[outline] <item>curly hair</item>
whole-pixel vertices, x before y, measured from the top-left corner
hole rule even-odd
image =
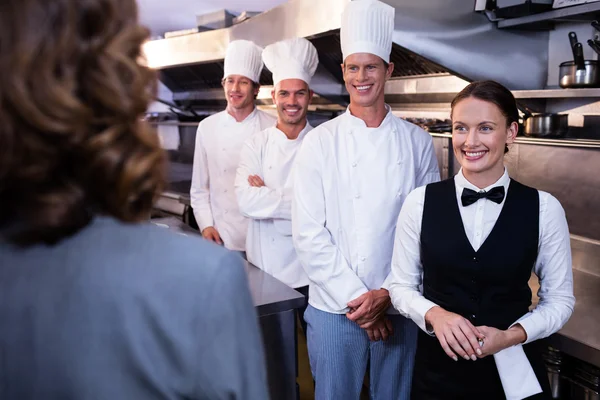
[[[148,218],[153,203],[165,185],[166,156],[160,147],[157,135],[142,118],[156,91],[156,73],[144,65],[141,47],[150,33],[138,24],[136,0],[1,0],[0,8],[0,231],[11,231],[10,240],[23,245],[38,243],[52,244],[79,231],[88,224],[95,215],[109,215],[126,222],[136,222]]]

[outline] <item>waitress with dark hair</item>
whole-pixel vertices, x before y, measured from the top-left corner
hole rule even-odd
[[[537,341],[559,330],[571,315],[574,303],[569,232],[564,212],[559,202],[549,194],[523,185],[509,177],[503,161],[505,152],[516,137],[518,113],[514,97],[508,89],[493,81],[482,81],[469,84],[452,102],[453,150],[462,168],[454,178],[416,189],[407,198],[399,216],[392,264],[390,294],[393,306],[420,326],[411,398],[416,399],[498,399],[549,398],[549,385]],[[531,294],[528,282],[532,271],[540,278],[539,305],[530,312]]]

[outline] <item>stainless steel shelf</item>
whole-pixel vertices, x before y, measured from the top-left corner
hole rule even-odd
[[[600,15],[600,2],[596,2],[580,5],[567,7],[527,16],[502,20],[498,22],[497,26],[501,29],[546,29],[551,28],[554,22],[562,20],[567,20],[571,21],[575,20],[586,21],[594,19],[598,15]]]
[[[584,139],[557,139],[535,138],[525,137],[519,136],[514,143],[521,144],[543,145],[561,147],[570,147],[583,148],[600,149],[600,140]],[[433,137],[447,138],[451,139],[452,135],[449,133],[429,133]]]
[[[600,98],[600,88],[582,88],[580,89],[553,89],[531,90],[522,90],[512,91],[512,92],[516,99],[539,99],[562,98]]]

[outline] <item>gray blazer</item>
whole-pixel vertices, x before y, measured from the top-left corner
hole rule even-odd
[[[123,224],[111,218],[97,218],[84,230],[54,246],[41,245],[25,249],[16,248],[0,238],[0,399],[116,400],[121,399],[268,399],[263,350],[255,311],[251,299],[241,257],[199,238],[185,237],[150,224]]]

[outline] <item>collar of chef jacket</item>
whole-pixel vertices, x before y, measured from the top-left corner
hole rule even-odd
[[[258,110],[256,106],[255,106],[253,110],[243,121],[239,122],[236,121],[234,117],[227,112],[227,110],[225,110],[224,115],[223,126],[233,126],[236,124],[245,124],[250,123],[254,121],[257,115]]]
[[[307,121],[305,126],[298,136],[295,140],[289,140],[285,133],[276,127],[276,125],[272,127],[274,133],[273,137],[277,142],[285,145],[289,145],[300,142],[310,130],[314,129],[313,128],[308,121]]]
[[[393,114],[389,105],[385,104],[386,109],[387,113],[385,117],[378,128],[369,128],[363,120],[353,115],[350,110],[350,106],[348,106],[346,111],[344,115],[350,129],[356,128],[361,129],[376,129],[387,128],[391,123],[393,119]]]

